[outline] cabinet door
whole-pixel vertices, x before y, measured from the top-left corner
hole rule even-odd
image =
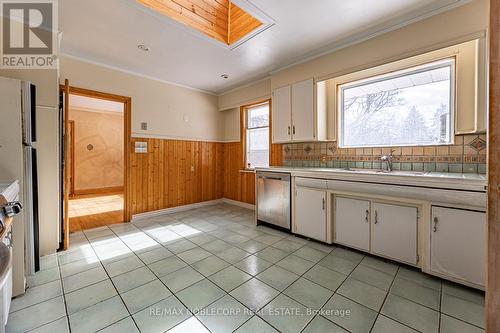
[[[291,140],[291,86],[286,86],[281,88],[276,89],[273,93],[272,106],[272,139],[273,143],[290,142]]]
[[[295,222],[296,228],[295,233],[321,241],[326,242],[326,235],[327,231],[326,224],[326,192],[324,191],[301,187],[296,187],[295,210]]]
[[[314,121],[314,87],[313,80],[311,79],[305,81],[299,82],[292,85],[292,141],[310,141],[315,140]]]
[[[334,223],[335,233],[335,241],[341,244],[354,247],[366,251],[370,251],[370,203],[369,201],[340,197],[335,197],[335,219]]]
[[[486,213],[440,207],[432,207],[431,234],[431,271],[479,285],[485,286],[485,265],[486,257],[485,253],[486,241]]]
[[[417,226],[418,212],[417,208],[390,204],[376,203],[372,203],[372,221],[371,238],[372,236],[371,249],[372,253],[384,256],[399,261],[405,262],[413,265],[417,264]]]

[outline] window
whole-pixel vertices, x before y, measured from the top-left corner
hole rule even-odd
[[[339,85],[340,147],[371,147],[451,144],[453,139],[454,81],[454,59],[448,59],[416,67],[349,83]]]
[[[250,168],[261,167],[269,167],[269,103],[266,103],[246,108],[246,126],[245,130],[246,134],[246,150],[246,167]]]

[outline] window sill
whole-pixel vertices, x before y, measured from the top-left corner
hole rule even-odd
[[[256,172],[255,169],[240,169],[239,172],[242,173],[254,173]]]

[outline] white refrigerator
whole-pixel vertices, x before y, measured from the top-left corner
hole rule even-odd
[[[19,180],[21,189],[20,194],[20,200],[23,206],[23,211],[18,217],[22,222],[22,227],[14,223],[13,230],[13,257],[21,255],[24,260],[24,276],[32,275],[39,270],[39,225],[38,202],[38,183],[36,137],[36,86],[30,82],[0,77],[0,181]],[[13,262],[13,269],[16,270],[16,262]],[[20,235],[19,230],[24,230]]]

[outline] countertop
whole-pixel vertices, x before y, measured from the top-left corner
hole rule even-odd
[[[482,192],[486,192],[487,188],[487,179],[486,175],[476,174],[454,173],[400,171],[385,172],[380,170],[370,169],[349,169],[327,168],[280,167],[270,167],[268,168],[257,168],[256,171],[279,172],[289,173],[293,176],[328,179],[375,183],[413,186],[446,189],[455,189]]]
[[[18,196],[19,192],[19,183],[16,179],[12,181],[0,181],[0,204],[2,204],[6,202],[10,202],[15,201]]]

